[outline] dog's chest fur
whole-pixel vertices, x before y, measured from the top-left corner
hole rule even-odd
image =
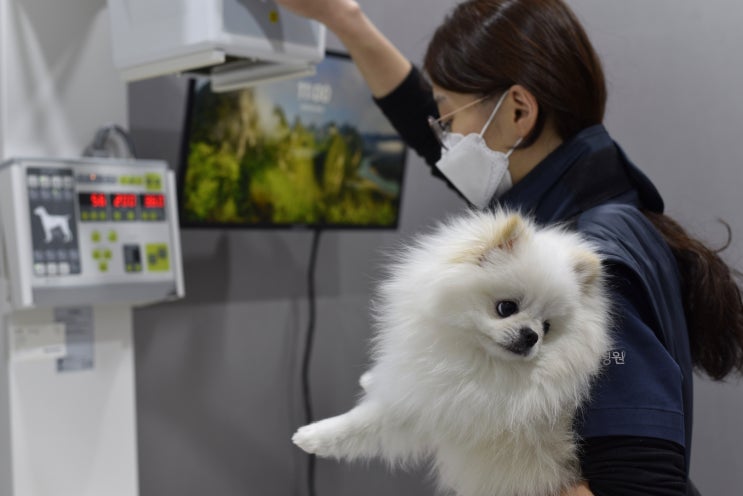
[[[565,489],[578,482],[579,466],[570,418],[565,416],[554,424],[547,423],[524,425],[517,429],[488,434],[484,433],[482,439],[463,443],[453,440],[440,444],[434,455],[434,462],[442,479],[451,487],[456,488],[458,496],[541,496],[559,494]]]

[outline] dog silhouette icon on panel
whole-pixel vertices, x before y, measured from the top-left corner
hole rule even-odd
[[[45,241],[47,244],[52,242],[55,230],[59,230],[63,236],[64,242],[68,243],[73,241],[73,236],[69,225],[70,215],[53,215],[49,213],[44,206],[39,206],[34,209],[34,214],[38,216],[41,222],[45,237]]]

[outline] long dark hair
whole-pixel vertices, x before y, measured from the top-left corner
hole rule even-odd
[[[457,5],[434,34],[424,59],[424,70],[436,85],[453,92],[488,96],[500,94],[515,84],[521,85],[533,94],[539,105],[539,114],[534,129],[521,146],[529,146],[539,137],[549,119],[562,139],[567,140],[586,127],[602,123],[607,99],[606,83],[599,58],[576,16],[562,0],[470,0]],[[693,363],[715,380],[721,380],[732,372],[743,374],[743,302],[732,271],[713,250],[689,236],[679,224],[662,213],[644,212],[664,238],[675,255],[682,277],[682,290]]]
[[[429,45],[424,61],[424,69],[438,86],[454,92],[486,96],[499,94],[515,84],[521,84],[538,99],[540,110],[536,125],[530,136],[524,139],[522,146],[529,146],[541,133],[547,119],[552,118],[558,132],[564,140],[590,125],[600,124],[603,120],[607,95],[604,76],[601,64],[584,30],[571,10],[559,0],[474,0],[459,4],[436,31]]]

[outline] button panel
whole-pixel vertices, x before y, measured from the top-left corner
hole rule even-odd
[[[172,271],[170,238],[171,234],[166,208],[170,208],[170,196],[166,194],[163,172],[147,171],[131,174],[134,169],[115,166],[89,168],[102,173],[79,173],[87,167],[74,165],[67,167],[49,167],[32,165],[26,168],[26,185],[33,229],[33,261],[31,269],[34,277],[47,279],[78,276],[115,281],[125,281],[143,274],[163,276]]]

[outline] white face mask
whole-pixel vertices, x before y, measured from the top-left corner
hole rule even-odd
[[[480,133],[472,133],[465,136],[458,133],[445,133],[443,137],[444,147],[440,160],[436,164],[439,169],[469,202],[481,209],[485,209],[493,198],[498,198],[511,188],[512,180],[508,170],[510,154],[521,141],[521,137],[507,153],[496,151],[489,148],[485,142],[483,136],[496,114],[508,93],[507,91],[500,99]]]

